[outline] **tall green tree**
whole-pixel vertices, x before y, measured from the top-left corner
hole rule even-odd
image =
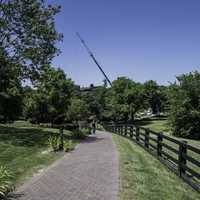
[[[57,33],[55,29],[55,22],[54,18],[56,14],[60,11],[60,6],[54,6],[50,5],[46,6],[46,2],[43,0],[0,0],[0,59],[5,56],[16,66],[20,67],[24,75],[33,79],[37,77],[45,64],[49,64],[56,53],[60,52],[56,47],[56,42],[62,39],[62,35]]]
[[[180,76],[177,77],[177,82],[171,85],[170,90],[170,114],[169,119],[171,123],[172,127],[172,131],[174,135],[184,137],[192,138],[196,138],[200,139],[200,131],[199,133],[200,127],[200,73],[197,71],[188,74],[184,74]]]
[[[71,101],[71,103],[69,107],[68,116],[67,116],[68,121],[83,121],[87,120],[90,116],[91,114],[89,110],[89,107],[82,98],[75,96],[74,95]]]
[[[155,81],[151,80],[144,82],[144,98],[146,103],[146,107],[149,108],[151,108],[153,114],[159,114],[159,113],[164,111],[165,110],[165,106],[167,103],[167,97],[166,93],[165,88],[164,86],[159,86]]]
[[[22,98],[21,93],[22,89],[21,82],[20,77],[19,79],[20,72],[19,68],[15,66],[12,62],[4,57],[0,57],[0,121],[4,121],[4,122],[16,120],[15,119],[22,114]]]
[[[60,10],[59,6],[46,5],[45,0],[0,0],[0,118],[6,121],[16,119],[16,117],[20,115],[22,108],[22,104],[21,81],[26,78],[29,78],[33,81],[37,80],[41,74],[45,65],[50,63],[52,59],[59,51],[56,46],[56,43],[62,39],[62,35],[55,30],[55,22],[54,17]]]
[[[27,99],[26,114],[27,118],[29,118],[33,121],[38,123],[43,122],[47,122],[55,124],[63,123],[66,119],[68,115],[68,109],[71,102],[72,93],[74,88],[74,84],[71,80],[67,78],[63,70],[59,69],[51,68],[53,67],[46,66],[40,78],[35,85],[35,89],[33,92],[32,96]]]
[[[110,102],[109,104],[113,111],[113,117],[117,122],[118,120],[125,121],[133,121],[136,113],[137,112],[143,107],[143,101],[142,94],[143,88],[142,90],[142,85],[133,81],[132,80],[125,77],[119,77],[117,80],[113,81],[113,85],[111,89],[111,93]]]

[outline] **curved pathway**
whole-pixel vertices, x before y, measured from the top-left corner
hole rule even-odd
[[[117,151],[112,139],[112,135],[108,133],[104,132],[97,131],[97,134],[90,136],[82,143],[72,152],[66,155],[61,159],[56,162],[46,170],[40,174],[34,177],[28,182],[21,186],[14,195],[12,199],[25,200],[117,200],[118,186],[118,158]]]

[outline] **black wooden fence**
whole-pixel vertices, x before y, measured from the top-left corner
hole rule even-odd
[[[185,141],[181,141],[165,135],[163,133],[159,133],[151,130],[147,128],[141,127],[131,124],[114,124],[110,125],[106,125],[105,128],[109,131],[129,138],[133,140],[142,147],[150,153],[158,158],[162,163],[166,165],[178,175],[182,178],[188,183],[196,190],[200,193],[200,149],[194,147],[190,145]]]

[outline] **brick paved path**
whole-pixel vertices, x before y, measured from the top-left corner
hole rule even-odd
[[[89,137],[86,141],[78,145],[77,149],[71,153],[66,155],[61,159],[55,163],[46,170],[40,174],[32,178],[31,180],[20,187],[11,199],[24,200],[117,200],[118,186],[118,158],[116,149],[113,143],[111,134],[103,132],[97,132],[97,134]]]

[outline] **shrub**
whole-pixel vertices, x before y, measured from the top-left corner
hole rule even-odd
[[[97,125],[97,129],[101,131],[105,131],[104,127],[102,126],[104,125],[98,124]]]
[[[55,135],[56,136],[50,136],[48,140],[49,145],[52,149],[54,151],[58,151],[59,149],[60,139],[59,141],[59,136]]]
[[[74,135],[76,139],[85,139],[87,136],[88,135],[90,134],[90,130],[87,128],[81,128],[81,129],[74,132]]]
[[[7,167],[0,166],[0,199],[2,199],[6,198],[7,194],[13,190],[13,186],[11,182],[12,177],[13,177],[11,172],[7,169],[5,168]]]
[[[65,141],[64,146],[64,148],[65,152],[72,151],[74,148],[74,143],[70,140],[67,141]]]
[[[80,131],[86,136],[90,134],[90,129],[88,128],[81,128]]]

